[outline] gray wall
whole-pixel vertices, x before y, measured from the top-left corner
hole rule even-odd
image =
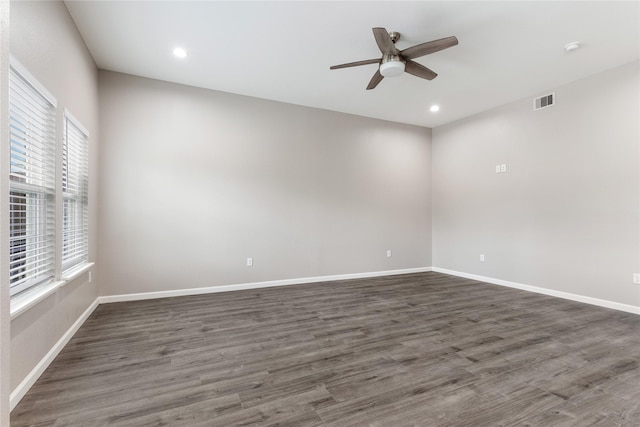
[[[101,70],[99,81],[101,131],[99,228],[101,280],[101,296],[286,279],[431,266],[430,193],[431,133],[428,129],[178,85]],[[254,267],[246,267],[246,257],[254,258]],[[386,249],[392,249],[392,258],[386,258]]]
[[[433,264],[437,267],[637,306],[640,306],[640,286],[632,284],[632,274],[640,271],[640,194],[639,71],[637,62],[554,89],[558,105],[532,112],[532,99],[526,99],[433,130]],[[508,164],[508,173],[495,174],[495,164]],[[486,262],[478,261],[481,253],[486,255]]]
[[[56,98],[59,109],[67,108],[90,132],[90,215],[89,222],[90,260],[95,260],[97,251],[97,186],[98,118],[97,87],[97,69],[63,3],[59,2],[11,2],[10,21],[11,30],[10,41],[10,51]],[[93,269],[93,283],[85,283],[87,275],[83,275],[77,280],[71,282],[35,306],[11,320],[11,370],[10,381],[12,391],[17,386],[98,296],[97,270]],[[2,342],[3,347],[8,343]]]

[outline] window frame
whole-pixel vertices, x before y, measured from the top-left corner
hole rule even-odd
[[[61,220],[62,224],[60,244],[61,248],[60,258],[61,268],[63,275],[79,266],[88,262],[89,236],[88,222],[89,218],[88,200],[89,196],[89,131],[65,108],[63,116],[63,140],[61,153],[62,163],[60,176],[61,188],[61,203],[62,207]],[[72,240],[71,248],[67,245],[68,239]],[[70,136],[70,130],[78,133]],[[71,210],[69,205],[74,206]]]
[[[11,297],[37,286],[51,282],[56,278],[56,198],[57,121],[57,101],[15,58],[11,57],[9,67],[9,87],[8,118],[10,138],[9,175],[9,204],[9,244],[10,248],[9,271],[9,292]],[[17,222],[11,217],[17,212],[24,212]],[[38,107],[45,112],[41,117],[36,114]],[[15,257],[20,252],[24,253],[22,257]],[[22,248],[11,253],[15,247]]]

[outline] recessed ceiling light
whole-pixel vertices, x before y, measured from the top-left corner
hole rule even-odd
[[[440,108],[438,105],[433,105],[430,107],[430,111],[433,112],[438,112]]]
[[[568,53],[572,52],[576,50],[581,46],[579,42],[570,42],[564,46],[565,51]]]
[[[178,47],[173,50],[174,57],[175,56],[179,58],[185,58],[188,54],[186,50]]]

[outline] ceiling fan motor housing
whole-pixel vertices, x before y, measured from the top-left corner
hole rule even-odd
[[[383,57],[382,62],[379,68],[380,73],[385,77],[393,77],[401,75],[405,70],[405,63],[399,55],[392,55],[384,54]]]

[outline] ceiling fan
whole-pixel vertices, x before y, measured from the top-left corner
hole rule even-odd
[[[386,28],[377,27],[372,29],[377,44],[382,54],[382,58],[359,61],[331,66],[330,70],[378,63],[380,67],[373,76],[366,89],[368,90],[373,89],[382,81],[384,77],[391,77],[398,76],[405,72],[427,80],[432,80],[438,75],[428,68],[411,60],[457,45],[458,41],[456,37],[448,37],[419,44],[400,51],[395,47],[395,43],[400,39],[400,33],[396,32],[387,32]]]

